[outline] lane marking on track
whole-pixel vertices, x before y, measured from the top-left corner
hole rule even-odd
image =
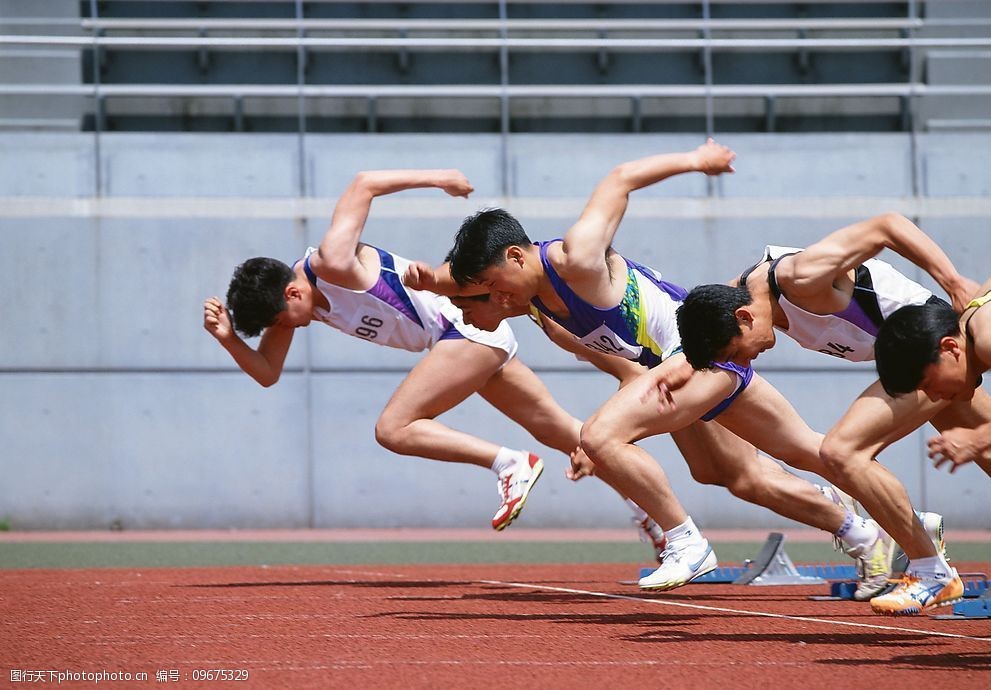
[[[912,633],[922,636],[935,636],[983,642],[991,642],[991,638],[971,636],[944,632],[883,625],[834,620],[757,611],[752,611],[655,599],[543,585],[487,580],[479,580],[481,584],[498,585],[526,589],[541,590],[585,595],[595,597],[631,601],[642,603],[735,614],[841,626],[865,628],[876,630]]]

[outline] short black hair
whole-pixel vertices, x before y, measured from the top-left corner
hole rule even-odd
[[[941,338],[960,335],[959,315],[943,300],[934,300],[921,305],[910,305],[899,308],[886,319],[879,330],[874,346],[875,362],[880,380],[886,392],[893,397],[911,392],[917,389],[924,375],[924,369],[938,359]]]
[[[447,257],[452,278],[461,286],[469,283],[490,266],[503,263],[505,249],[513,245],[528,247],[533,244],[517,219],[503,209],[493,208],[482,210],[465,219],[455,236],[454,245]]]
[[[740,335],[741,331],[735,315],[736,309],[751,304],[752,296],[746,286],[734,287],[722,284],[700,285],[691,290],[677,310],[677,320],[683,352],[693,369],[700,370],[711,368],[713,363],[732,338]]]
[[[226,295],[227,308],[231,312],[234,328],[247,337],[254,337],[273,324],[278,314],[286,308],[284,289],[295,277],[293,270],[283,262],[271,258],[257,257],[249,259],[240,265],[235,270]]]

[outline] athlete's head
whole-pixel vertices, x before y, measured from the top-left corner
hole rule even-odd
[[[451,297],[451,302],[461,310],[464,322],[486,331],[495,331],[504,319],[525,313],[525,309],[512,308],[499,303],[487,293],[473,296],[459,296]]]
[[[256,257],[248,260],[236,268],[230,283],[226,297],[227,308],[231,312],[234,328],[247,337],[257,336],[266,328],[275,324],[296,327],[308,325],[312,317],[312,295],[299,285],[293,269],[278,260],[261,257]]]
[[[731,362],[745,367],[762,352],[775,344],[775,337],[769,308],[755,302],[746,286],[735,287],[721,284],[701,285],[691,290],[677,311],[677,320],[683,351],[692,367],[699,370],[709,368],[716,362]]]
[[[885,320],[880,329],[875,344],[875,359],[880,381],[888,394],[894,396],[905,394],[915,390],[922,390],[931,400],[970,399],[974,392],[974,383],[968,375],[965,342],[959,327],[959,315],[945,302],[934,302],[920,305],[910,305],[898,309]]]
[[[505,304],[518,304],[527,302],[537,293],[526,252],[533,245],[521,225],[511,214],[501,209],[484,209],[465,219],[455,237],[454,245],[447,257],[453,279],[460,285],[477,284],[487,286],[496,301]]]

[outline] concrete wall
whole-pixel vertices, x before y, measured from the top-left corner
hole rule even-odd
[[[484,526],[497,505],[493,476],[477,468],[396,456],[375,445],[374,419],[417,356],[376,347],[316,325],[299,334],[279,385],[263,390],[240,372],[201,327],[202,298],[224,293],[233,266],[249,256],[268,255],[290,260],[321,238],[335,198],[357,170],[381,167],[461,166],[478,190],[470,201],[448,199],[435,190],[419,190],[375,202],[364,239],[409,257],[440,261],[461,218],[483,205],[500,204],[516,212],[535,238],[559,235],[569,226],[598,178],[620,161],[653,152],[687,149],[698,143],[693,137],[513,136],[507,144],[509,181],[503,182],[501,141],[489,136],[308,137],[303,148],[295,136],[103,135],[0,135],[0,315],[0,518],[19,528],[379,526]],[[975,163],[991,156],[991,137],[948,133],[918,140],[919,164],[913,165],[911,141],[902,135],[735,136],[725,141],[740,153],[737,175],[717,180],[710,195],[705,177],[688,175],[636,194],[616,246],[685,286],[727,279],[756,259],[765,243],[805,245],[850,221],[892,208],[931,209],[918,220],[955,259],[962,271],[982,280],[988,273],[991,171]],[[440,419],[512,447],[531,448],[546,456],[550,468],[522,521],[525,526],[621,526],[628,515],[609,489],[591,479],[572,486],[563,476],[566,459],[540,445],[478,398],[470,400]],[[763,358],[757,369],[786,394],[812,426],[825,431],[873,378],[870,365],[850,365],[801,350],[785,339]],[[989,478],[971,466],[951,476],[930,468],[922,450],[930,431],[922,429],[883,455],[921,507],[943,511],[953,526],[990,527]],[[563,406],[580,418],[592,412],[615,388],[610,380],[549,345],[535,327],[517,320],[522,359],[537,371]],[[686,507],[705,526],[785,526],[789,521],[693,482],[669,439],[652,439],[643,444],[665,466]],[[894,258],[911,276],[919,271]]]

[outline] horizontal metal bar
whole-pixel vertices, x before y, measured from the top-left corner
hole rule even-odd
[[[908,39],[903,38],[755,39],[699,39],[517,38],[500,39],[470,38],[325,38],[193,37],[92,37],[0,35],[0,45],[60,45],[87,48],[96,45],[109,48],[152,49],[181,49],[204,48],[241,50],[246,49],[294,49],[298,47],[333,49],[409,49],[496,50],[503,47],[522,50],[696,50],[700,49],[776,51],[797,49],[842,50],[886,50],[906,48],[978,48],[991,47],[991,38],[930,38]]]
[[[84,19],[79,24],[85,30],[240,30],[263,31],[308,30],[377,31],[400,30],[442,30],[499,31],[504,27],[510,30],[559,31],[584,30],[594,31],[649,30],[699,30],[705,28],[716,30],[769,30],[773,31],[806,29],[819,30],[894,30],[923,28],[927,22],[919,19],[804,18],[784,19],[716,19],[708,21],[696,19],[510,19],[504,22],[496,19],[304,19],[196,19]]]
[[[565,97],[586,98],[619,97],[703,97],[710,94],[716,97],[762,97],[766,96],[795,97],[890,97],[924,95],[934,96],[959,95],[991,95],[991,85],[934,85],[899,83],[822,84],[816,85],[766,84],[716,85],[709,87],[698,85],[664,85],[642,84],[614,85],[455,85],[296,85],[222,84],[210,85],[188,84],[100,84],[98,94],[104,97],[295,97],[301,95],[305,97],[360,98],[373,97],[421,98],[425,97],[478,98],[501,97],[504,93],[510,97]],[[0,95],[74,95],[93,96],[98,92],[94,85],[20,84],[0,84]]]
[[[908,216],[941,217],[979,217],[991,215],[991,198],[984,196],[950,197],[815,197],[791,198],[773,197],[701,197],[637,198],[625,213],[627,218],[697,219],[702,218],[846,218],[867,217],[894,210]],[[0,197],[0,218],[67,217],[146,218],[219,218],[242,219],[330,218],[337,199],[322,197],[252,198],[242,197],[21,197]],[[555,219],[578,217],[587,200],[583,197],[515,197],[481,197],[473,201],[473,208],[511,205],[515,214],[530,218]],[[376,200],[376,213],[379,218],[427,218],[460,222],[466,212],[461,204],[437,204],[434,199],[394,197]]]

